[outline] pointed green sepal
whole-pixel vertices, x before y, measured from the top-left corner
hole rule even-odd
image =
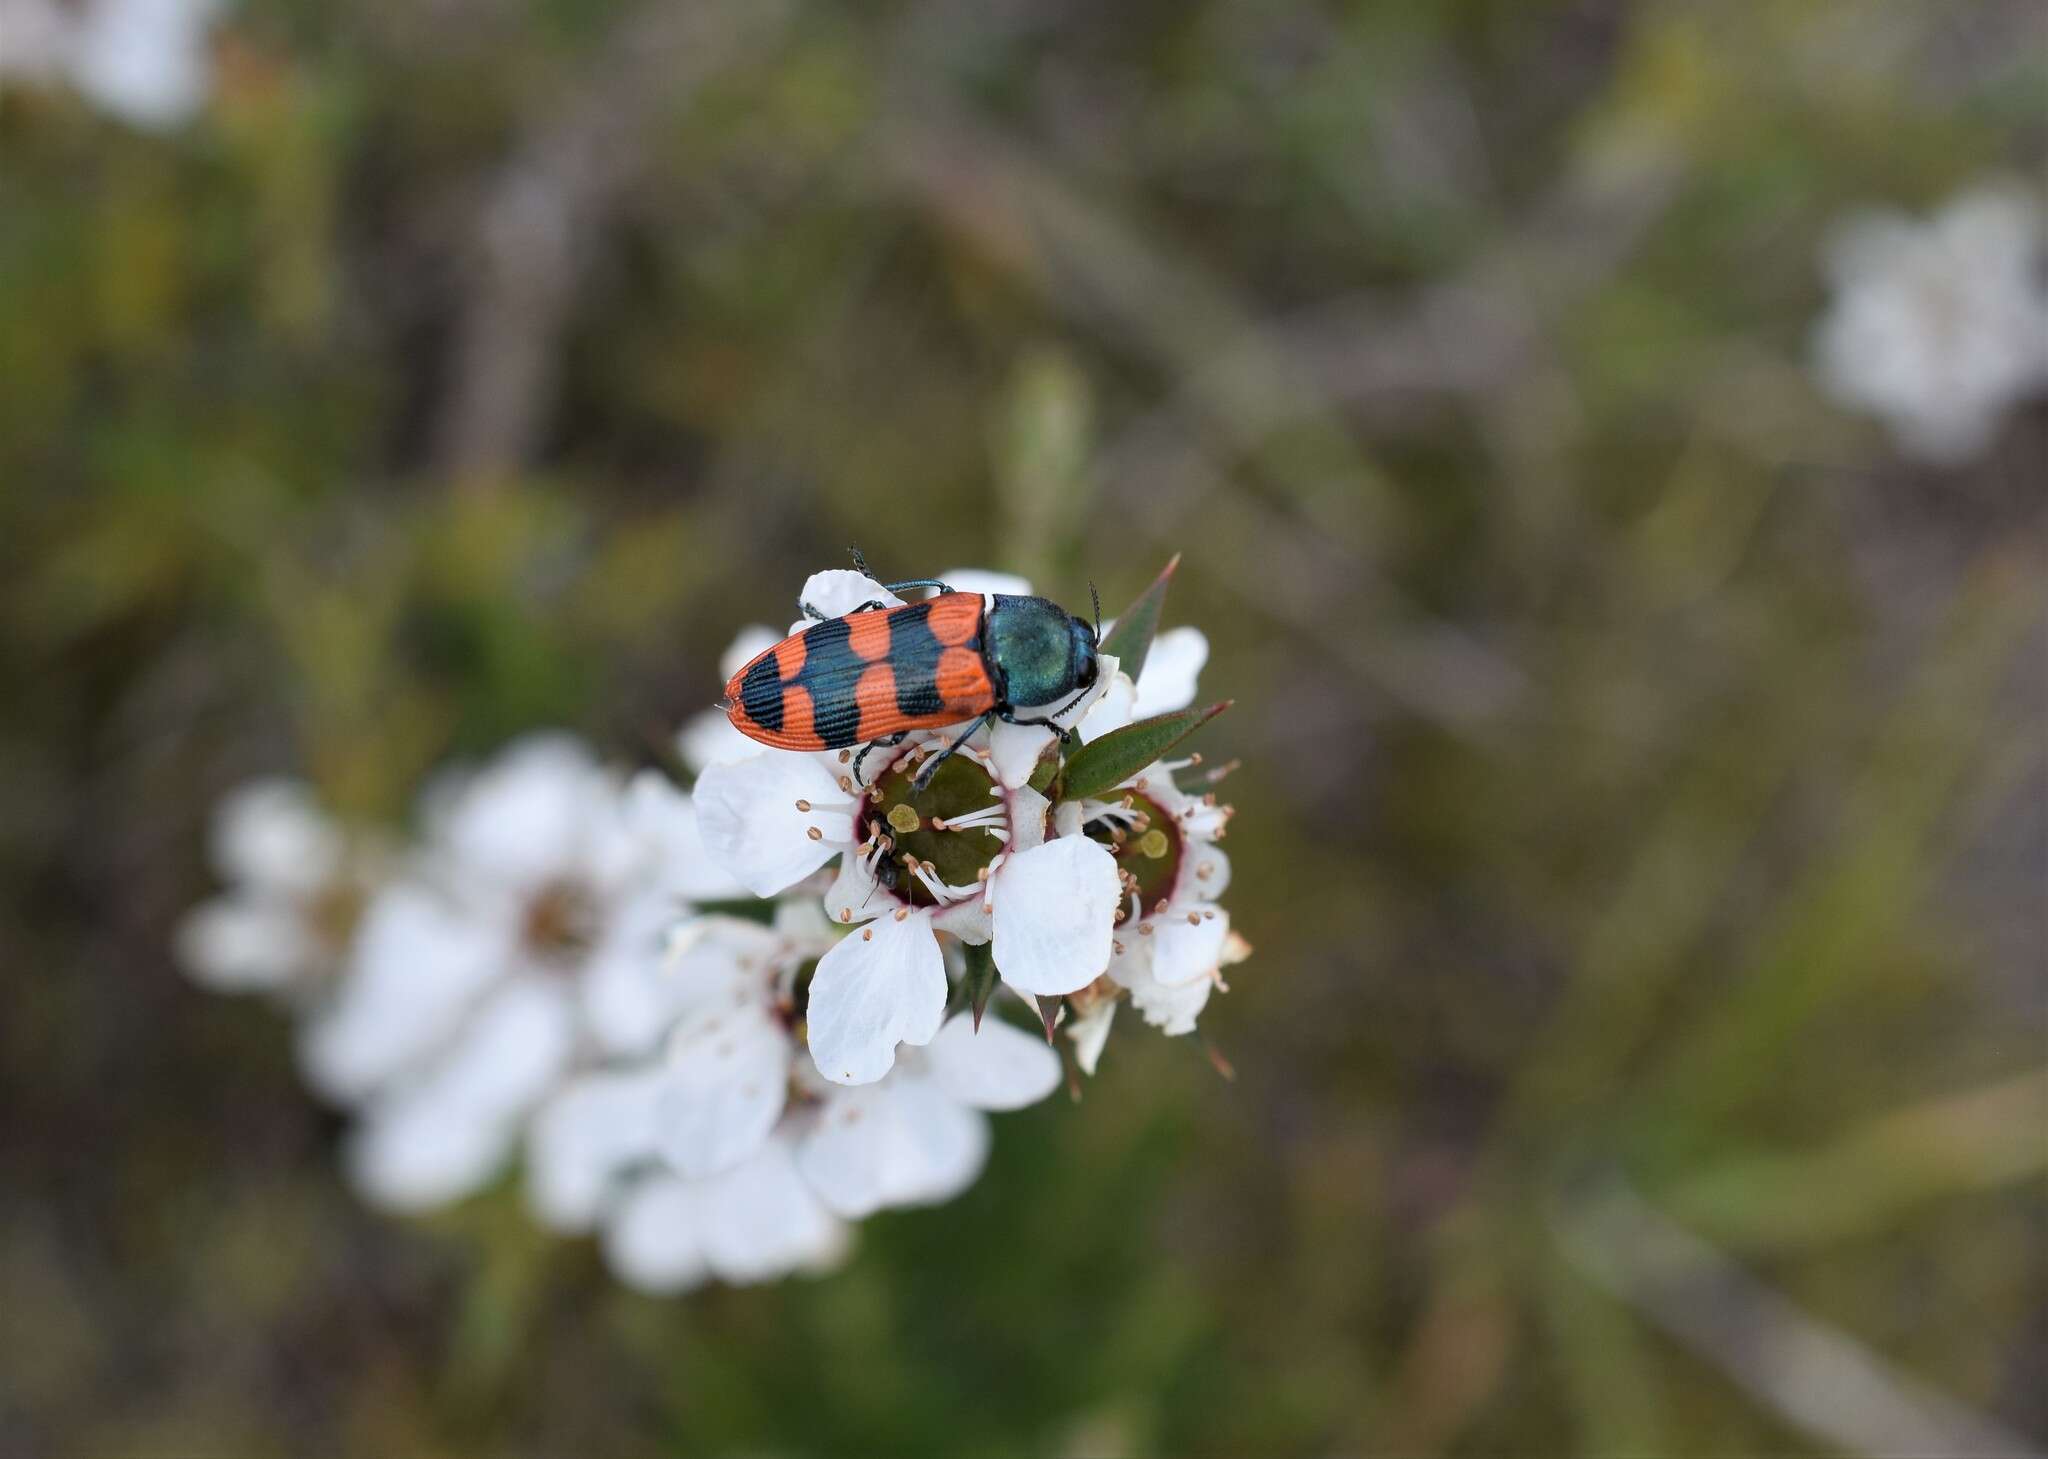
[[[1138,678],[1159,625],[1169,582],[1180,561],[1180,555],[1176,553],[1159,575],[1115,621],[1115,626],[1100,647],[1102,653],[1115,656],[1119,661],[1120,670],[1134,681]]]
[[[989,944],[971,945],[965,945],[965,974],[963,985],[966,1003],[971,1012],[974,1028],[978,1032],[983,1015],[999,980]]]
[[[1067,763],[1061,799],[1069,801],[1089,797],[1101,797],[1167,754],[1193,731],[1231,706],[1232,701],[1221,701],[1206,707],[1189,709],[1156,716],[1124,726],[1082,747]]]

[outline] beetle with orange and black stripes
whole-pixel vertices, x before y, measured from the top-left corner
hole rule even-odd
[[[937,597],[891,607],[878,599],[841,617],[827,617],[800,603],[805,616],[819,620],[750,660],[726,684],[724,706],[733,725],[749,737],[774,747],[807,751],[839,749],[898,743],[911,731],[969,722],[949,747],[922,766],[913,788],[921,791],[936,768],[988,719],[1062,729],[1053,720],[1096,682],[1099,628],[1044,598],[958,591],[939,580],[929,579],[882,585],[887,592],[935,587]],[[1034,718],[1019,714],[1030,709],[1047,710]]]

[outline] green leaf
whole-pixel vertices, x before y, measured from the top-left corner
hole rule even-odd
[[[1138,721],[1114,731],[1082,747],[1067,763],[1061,799],[1068,800],[1104,795],[1169,752],[1196,729],[1231,706],[1232,701],[1222,701],[1203,708],[1191,708]]]
[[[1169,582],[1180,561],[1180,555],[1176,553],[1159,575],[1115,621],[1115,626],[1100,647],[1100,652],[1118,657],[1120,670],[1135,681],[1141,672],[1150,647],[1158,629]]]
[[[982,1017],[998,982],[998,974],[989,945],[965,945],[965,977],[963,981],[963,990],[973,1018],[974,1028],[978,1032]]]

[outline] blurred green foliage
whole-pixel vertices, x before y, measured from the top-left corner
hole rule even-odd
[[[2034,3],[1448,0],[1438,3],[732,5],[244,0],[215,33],[216,95],[188,130],[137,135],[54,90],[0,89],[0,584],[9,711],[0,725],[0,867],[9,1009],[0,1031],[0,1447],[12,1452],[1785,1453],[1830,1445],[1574,1262],[1559,1235],[1588,1176],[1613,1175],[1895,1370],[2046,1444],[2043,709],[2043,411],[2033,408],[1970,470],[1911,471],[1803,373],[1826,228],[1866,201],[1922,208],[1984,172],[2041,168],[2048,27]],[[1125,1019],[1085,1097],[1002,1119],[989,1174],[958,1204],[870,1221],[843,1276],[657,1303],[619,1290],[585,1246],[540,1237],[508,1187],[434,1222],[393,1224],[356,1208],[333,1169],[336,1122],[299,1089],[279,1017],[189,989],[165,951],[177,914],[207,890],[200,840],[213,797],[256,772],[301,767],[352,817],[400,819],[423,772],[537,724],[573,725],[625,760],[660,760],[740,624],[786,618],[797,584],[856,542],[886,574],[978,563],[1028,572],[1054,597],[1128,602],[1171,551],[1185,553],[1167,615],[1211,634],[1209,755],[1237,757],[1231,908],[1258,951],[1204,1018],[1239,1077]]]

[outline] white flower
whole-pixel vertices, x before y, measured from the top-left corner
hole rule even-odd
[[[683,1291],[710,1277],[735,1285],[761,1283],[795,1272],[823,1273],[841,1265],[850,1249],[850,1229],[824,1206],[799,1174],[789,1138],[777,1136],[741,1165],[698,1182],[655,1171],[630,1187],[606,1224],[603,1245],[608,1263],[622,1281],[654,1294]]]
[[[189,913],[177,933],[177,952],[193,979],[222,992],[260,991],[302,995],[333,974],[361,907],[374,889],[384,859],[376,848],[351,837],[318,807],[311,789],[298,781],[275,779],[246,784],[225,796],[214,813],[210,844],[211,857],[228,890]]]
[[[306,1025],[301,1048],[308,1077],[318,1088],[362,1113],[348,1150],[349,1171],[369,1199],[395,1209],[427,1208],[475,1190],[500,1167],[532,1109],[575,1067],[596,1057],[650,1052],[687,1001],[687,992],[662,974],[667,930],[688,908],[688,898],[726,885],[699,851],[689,798],[655,779],[624,785],[574,739],[548,735],[521,741],[475,776],[444,781],[430,790],[427,834],[408,872],[371,901],[335,996]]]
[[[977,1031],[965,1013],[946,1023],[927,1048],[909,1051],[895,1070],[876,1083],[845,1090],[805,1077],[786,1031],[791,1009],[778,997],[782,1038],[748,1026],[760,986],[785,987],[788,963],[814,945],[816,927],[800,918],[752,939],[738,934],[740,923],[718,918],[684,949],[699,965],[682,971],[704,998],[702,1014],[740,1013],[740,1019],[688,1018],[664,1059],[583,1077],[557,1091],[533,1123],[527,1161],[527,1198],[537,1217],[556,1231],[599,1231],[607,1259],[623,1280],[649,1291],[680,1291],[710,1278],[738,1284],[835,1265],[849,1248],[849,1222],[885,1208],[947,1201],[973,1182],[986,1160],[990,1136],[984,1112],[1017,1109],[1046,1098],[1061,1078],[1058,1059],[1040,1040],[992,1018]],[[751,1097],[732,1102],[719,1086],[772,1078],[780,1094],[764,1129]],[[720,1032],[752,1047],[738,1059],[711,1046]],[[726,1117],[747,1133],[728,1139]]]
[[[36,84],[59,77],[69,54],[73,26],[70,15],[52,0],[0,0],[0,80],[14,76]]]
[[[1212,990],[1222,986],[1221,969],[1248,954],[1249,948],[1231,934],[1228,914],[1217,901],[1229,882],[1229,862],[1215,842],[1222,835],[1231,811],[1214,803],[1214,796],[1190,797],[1175,786],[1172,767],[1162,762],[1134,779],[1124,797],[1115,803],[1090,803],[1082,813],[1092,826],[1107,829],[1115,845],[1126,898],[1107,975],[1130,993],[1133,1004],[1147,1020],[1171,1036],[1190,1033]]]
[[[216,7],[215,0],[92,0],[76,13],[56,12],[54,25],[50,8],[28,0],[0,0],[0,54],[21,35],[31,40],[44,73],[60,68],[83,95],[107,112],[132,125],[151,130],[169,129],[186,121],[204,104],[211,82],[208,34]]]
[[[684,1177],[705,1177],[729,1168],[753,1154],[785,1113],[798,1043],[794,1029],[798,977],[837,942],[814,901],[779,903],[774,927],[732,918],[704,918],[688,927],[670,973],[692,1004],[670,1036],[658,1097],[659,1150]]]
[[[850,1248],[850,1229],[827,1209],[796,1170],[794,1133],[786,1130],[763,1140],[743,1158],[711,1176],[692,1180],[663,1167],[656,1158],[658,1115],[666,1071],[655,1063],[626,1071],[590,1075],[560,1090],[534,1120],[527,1161],[527,1197],[538,1219],[564,1233],[598,1230],[607,1262],[623,1282],[653,1294],[680,1292],[712,1278],[734,1284],[760,1283],[797,1271],[825,1271],[841,1263]]]
[[[857,1219],[885,1207],[932,1204],[948,1201],[972,1184],[986,1160],[990,1134],[982,1111],[1018,1109],[1046,1098],[1060,1082],[1059,1060],[1042,1040],[991,1017],[978,1029],[964,1012],[949,1019],[924,1048],[907,1052],[885,1079],[857,1087],[827,1091],[822,1108],[798,1142],[798,1167],[829,1208],[846,1218]]]
[[[1086,985],[1105,968],[1118,893],[1113,858],[1101,847],[1080,837],[1046,841],[1048,802],[1025,785],[1004,786],[983,747],[971,743],[954,756],[943,791],[936,782],[924,813],[912,805],[907,783],[919,765],[948,742],[941,733],[914,735],[872,772],[871,790],[862,792],[835,758],[776,751],[706,771],[698,787],[707,843],[757,895],[774,895],[838,858],[841,872],[825,898],[826,915],[841,926],[862,925],[822,957],[809,991],[809,1043],[818,1070],[835,1083],[859,1084],[879,1079],[892,1066],[898,1044],[924,1045],[937,1033],[949,989],[936,932],[942,929],[972,943],[992,942],[1003,979],[1027,993],[1060,994]]]
[[[1815,353],[1822,386],[1841,403],[1885,417],[1904,449],[1931,462],[1957,463],[1983,450],[2009,404],[2048,385],[2048,287],[2041,276],[2042,216],[2038,200],[2016,187],[1982,186],[1958,197],[1924,225],[1890,213],[1866,215],[1837,231],[1825,261],[1836,298],[1815,332]]]

